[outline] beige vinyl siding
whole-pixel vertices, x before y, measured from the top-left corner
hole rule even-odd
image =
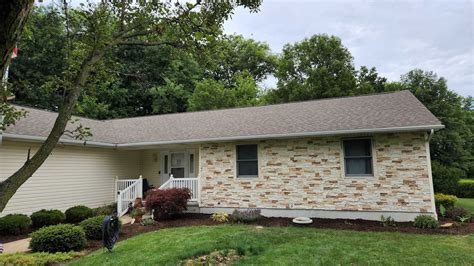
[[[136,178],[140,173],[140,151],[124,151],[108,149],[58,145],[42,166],[38,170],[17,192],[12,198],[1,215],[12,213],[24,213],[28,214],[43,208],[50,209],[54,208],[64,210],[72,206],[82,204],[91,207],[95,207],[114,202],[114,180],[117,175],[121,178]],[[36,143],[3,141],[0,147],[0,180],[3,180],[20,168],[25,161],[30,147],[31,147],[31,157],[40,145]]]
[[[161,162],[160,164],[160,154],[158,150],[143,150],[145,151],[141,151],[141,173],[143,177],[147,179],[150,185],[154,185],[155,187],[159,187],[160,185],[160,174],[159,174]]]

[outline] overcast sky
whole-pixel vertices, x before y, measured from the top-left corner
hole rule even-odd
[[[449,0],[441,1],[407,1],[315,0],[264,0],[259,13],[251,13],[243,9],[238,9],[232,19],[225,23],[225,33],[235,33],[261,41],[267,42],[274,53],[280,53],[284,44],[297,42],[314,34],[323,33],[338,36],[353,55],[355,65],[375,66],[380,74],[391,80],[399,80],[399,76],[415,68],[433,71],[447,79],[450,88],[462,95],[474,95],[474,1]],[[266,86],[271,86],[274,81],[268,81]]]

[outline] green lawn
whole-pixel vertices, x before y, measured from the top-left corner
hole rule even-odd
[[[468,210],[474,213],[474,199],[464,198],[459,198],[457,202],[456,201],[456,206],[460,206],[463,207]]]
[[[408,265],[422,264],[426,265],[437,264],[466,265],[474,262],[474,235],[466,236],[425,235],[394,233],[361,232],[344,230],[332,230],[308,228],[284,227],[275,227],[258,229],[253,226],[237,225],[207,226],[166,229],[140,235],[118,243],[112,254],[100,250],[72,262],[71,265],[175,265],[182,260],[188,258],[209,253],[215,250],[234,249],[239,251],[244,256],[236,263],[241,265],[258,264],[276,265],[341,264],[370,264],[391,265],[395,264]]]

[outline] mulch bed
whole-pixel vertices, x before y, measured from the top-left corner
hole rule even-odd
[[[388,226],[384,227],[380,222],[376,221],[356,220],[334,219],[313,219],[313,223],[309,225],[299,225],[293,224],[290,218],[268,218],[264,217],[255,222],[250,224],[268,227],[289,227],[287,226],[300,227],[335,229],[376,232],[397,232],[423,234],[440,234],[457,235],[474,234],[474,223],[466,223],[462,225],[456,222],[452,228],[442,229],[422,229],[414,227],[411,222],[397,222],[395,226]],[[213,222],[210,218],[210,215],[204,214],[183,214],[181,217],[170,220],[163,220],[158,222],[153,225],[143,226],[139,224],[129,224],[123,225],[120,235],[120,241],[127,239],[136,235],[148,232],[155,231],[166,228],[206,225],[217,225],[222,223]],[[102,241],[88,241],[88,251],[96,250],[102,247]],[[454,222],[444,218],[440,218],[440,224],[448,222]]]

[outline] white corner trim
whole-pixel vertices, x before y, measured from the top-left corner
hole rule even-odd
[[[429,134],[429,136],[425,142],[427,162],[428,173],[430,189],[431,206],[432,210],[434,213],[435,218],[438,219],[436,210],[434,194],[434,187],[432,174],[431,163],[430,151],[429,140],[430,140],[433,133],[433,131],[432,130]]]

